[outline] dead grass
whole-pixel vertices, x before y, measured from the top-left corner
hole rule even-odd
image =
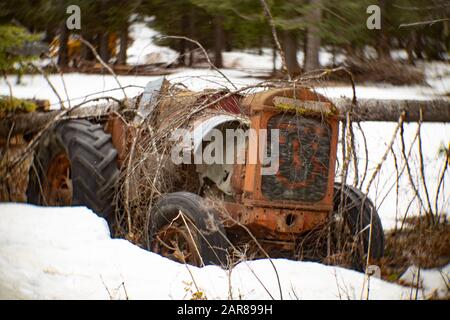
[[[403,228],[396,231],[391,231],[385,234],[385,255],[379,263],[382,271],[382,277],[387,280],[396,282],[409,266],[414,265],[425,269],[442,267],[450,263],[450,226],[447,220],[442,221],[436,225],[430,225],[424,216],[406,219]]]
[[[347,66],[357,82],[370,82],[389,83],[393,85],[404,85],[425,84],[425,79],[424,74],[422,70],[418,68],[399,61],[395,61],[390,59],[372,60],[352,58],[347,61],[348,66]]]

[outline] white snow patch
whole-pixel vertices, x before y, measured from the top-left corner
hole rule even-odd
[[[257,72],[257,74],[267,74],[272,71],[274,65],[272,48],[262,48],[260,53],[256,52],[256,50],[236,50],[228,52],[223,52],[223,63],[225,68],[228,68],[251,72]],[[332,65],[333,55],[328,51],[322,48],[319,53],[319,61],[322,66]],[[278,53],[276,54],[275,61],[275,66],[278,71],[281,67],[281,59]],[[338,64],[344,62],[345,58],[342,54],[337,54],[335,58],[335,63]],[[300,65],[303,65],[304,55],[302,51],[298,51],[297,55],[297,59]]]
[[[233,299],[270,299],[269,293],[276,299],[280,298],[278,283],[273,267],[267,259],[240,263],[230,272],[215,266],[200,268],[178,264],[158,255],[139,248],[126,240],[110,238],[106,222],[84,207],[46,208],[23,204],[0,204],[0,299],[189,299],[196,290],[203,291],[208,299],[228,299],[230,286]],[[299,262],[276,258],[274,262],[279,275],[284,299],[365,299],[367,286],[363,290],[364,275],[355,271],[308,262]],[[371,277],[369,299],[405,299],[409,297],[409,289]],[[256,277],[255,273],[266,288],[267,293]]]
[[[135,23],[130,26],[130,35],[133,40],[133,42],[127,50],[127,63],[132,65],[147,64],[169,64],[174,62],[178,57],[178,53],[175,51],[167,47],[162,47],[154,44],[154,38],[160,35],[159,33],[152,29],[147,27],[145,23]]]
[[[424,297],[445,298],[449,298],[450,274],[450,264],[449,264],[443,268],[429,269],[420,269],[416,266],[409,267],[401,277],[400,280],[416,288],[419,283],[419,289]]]
[[[402,144],[398,134],[392,147],[396,158],[390,152],[380,171],[378,177],[373,181],[369,193],[369,197],[375,205],[381,218],[382,225],[385,230],[394,229],[395,225],[400,226],[406,211],[408,216],[416,216],[423,212],[411,186],[404,160],[402,158]],[[358,165],[359,181],[361,182],[367,160],[367,174],[361,189],[365,192],[368,183],[378,164],[382,159],[391,140],[397,124],[392,122],[362,122],[361,126],[367,142],[368,159],[365,155],[364,139],[360,129],[354,124],[355,143]],[[439,155],[439,149],[450,142],[450,123],[423,123],[421,127],[422,147],[424,158],[424,174],[433,211],[436,206],[436,195],[438,188],[438,184],[443,168],[444,161],[443,156]],[[404,123],[405,149],[408,156],[413,141],[411,153],[408,163],[410,167],[413,180],[418,187],[418,191],[426,203],[425,191],[421,180],[418,141],[414,142],[418,127],[417,123]],[[437,201],[438,212],[448,215],[450,211],[450,201],[448,189],[450,182],[450,175],[446,174],[443,181],[443,187],[440,191]],[[354,173],[353,164],[349,169],[348,182],[353,182]],[[342,164],[342,153],[341,144],[339,144],[337,153],[339,159],[338,164]],[[397,171],[400,175],[397,187]],[[397,162],[398,172],[394,163]]]

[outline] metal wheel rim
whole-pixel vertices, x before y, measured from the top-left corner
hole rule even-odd
[[[192,222],[185,217],[183,219],[180,214],[174,219],[159,231],[158,231],[150,245],[152,251],[157,253],[176,262],[185,263],[196,266],[201,266],[201,260],[198,254],[198,249],[196,232]]]
[[[43,188],[43,193],[45,204],[52,206],[67,206],[72,204],[73,191],[71,175],[71,168],[70,161],[67,156],[66,153],[62,152],[53,157],[47,170],[45,182]]]

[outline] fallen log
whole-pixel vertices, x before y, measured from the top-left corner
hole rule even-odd
[[[53,120],[56,116],[62,112],[62,110],[52,110],[54,111],[42,112],[23,113],[7,116],[0,120],[0,137],[5,137],[9,135],[33,133],[38,131],[44,127],[49,122]],[[93,106],[87,106],[75,109],[67,114],[68,117],[93,118],[102,117],[114,112],[118,112],[120,109],[120,104],[115,101],[107,103]]]
[[[354,121],[393,121],[397,122],[402,112],[406,112],[404,122],[416,122],[420,120],[424,122],[450,122],[450,100],[439,100],[390,100],[368,99],[358,99],[357,104],[352,111],[352,117]],[[344,98],[333,100],[333,102],[341,113],[345,113],[352,108],[352,99]],[[419,118],[422,109],[422,119]]]
[[[397,122],[402,112],[406,112],[405,122],[416,122],[420,120],[420,112],[422,109],[422,122],[439,122],[443,123],[450,122],[450,100],[429,100],[425,101],[417,100],[392,100],[362,99],[358,100],[357,105],[353,107],[351,99],[343,98],[332,100],[342,115],[352,108],[352,117],[354,121],[376,121]],[[0,136],[6,136],[21,133],[32,133],[38,131],[62,111],[58,110],[52,111],[27,113],[12,115],[8,116],[0,120]],[[117,100],[103,104],[92,106],[85,106],[69,112],[68,117],[90,118],[103,117],[113,112],[119,112],[121,107]]]

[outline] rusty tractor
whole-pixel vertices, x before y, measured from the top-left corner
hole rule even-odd
[[[210,105],[190,120],[186,130],[192,138],[192,143],[179,149],[190,152],[191,160],[197,152],[205,151],[212,142],[211,134],[239,128],[244,138],[224,139],[222,158],[243,159],[239,162],[212,163],[194,162],[181,164],[185,168],[189,166],[201,186],[196,190],[177,190],[163,195],[150,207],[149,249],[171,259],[199,266],[209,264],[227,265],[231,251],[239,248],[253,258],[269,256],[303,259],[314,256],[319,260],[337,256],[330,248],[339,244],[351,248],[351,267],[362,268],[368,260],[380,258],[383,254],[383,231],[375,206],[363,193],[355,188],[335,181],[339,121],[337,110],[331,102],[324,97],[306,88],[279,88],[243,96],[223,94],[219,102]],[[84,205],[111,222],[115,210],[114,191],[121,171],[125,166],[133,129],[122,118],[112,115],[105,118],[84,120],[68,120],[60,123],[42,139],[34,154],[34,160],[30,170],[27,196],[30,203],[53,206],[70,205]],[[189,103],[182,105],[170,102],[175,98],[161,96],[159,83],[149,83],[140,100],[137,114],[142,118],[153,117],[152,126],[155,131],[170,128],[172,117],[183,108],[190,108]],[[261,174],[268,165],[260,155],[261,150],[270,155],[273,141],[278,145],[277,165],[271,174]],[[205,97],[197,93],[182,92],[183,101],[197,102]],[[271,130],[277,130],[278,134],[274,139]]]

